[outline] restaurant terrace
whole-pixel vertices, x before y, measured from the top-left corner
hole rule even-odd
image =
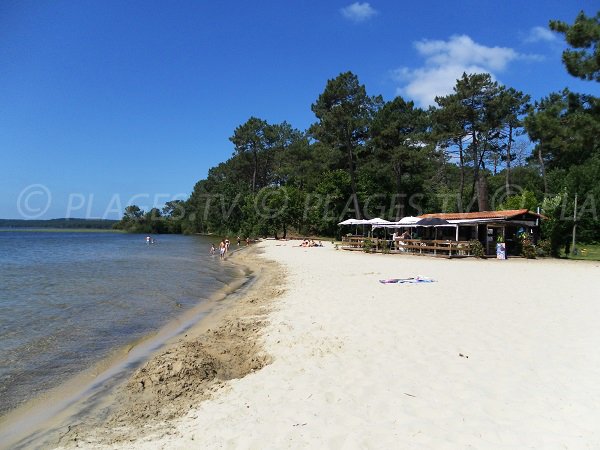
[[[539,239],[539,226],[543,216],[525,209],[489,211],[462,213],[440,213],[426,214],[416,217],[407,217],[395,222],[388,221],[378,218],[367,220],[348,219],[338,225],[354,227],[355,234],[349,233],[342,237],[342,248],[348,250],[361,250],[365,248],[365,242],[372,246],[373,251],[396,253],[408,253],[452,257],[473,256],[472,241],[479,241],[483,247],[484,256],[496,255],[496,243],[504,242],[507,255],[518,256],[520,249],[520,238],[527,235],[534,243]],[[359,227],[363,230],[363,236],[358,234]],[[364,234],[368,229],[368,236]]]

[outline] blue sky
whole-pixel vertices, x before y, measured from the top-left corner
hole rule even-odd
[[[388,101],[399,95],[424,107],[437,95],[446,94],[463,71],[490,71],[499,82],[530,94],[535,99],[568,86],[575,91],[600,95],[599,83],[579,81],[567,75],[560,61],[563,40],[546,29],[549,18],[572,22],[580,10],[594,15],[598,5],[592,0],[463,1],[302,1],[222,2],[188,1],[166,2],[140,1],[1,1],[0,10],[0,218],[119,217],[127,204],[135,203],[146,209],[189,195],[195,183],[206,176],[208,169],[233,155],[229,139],[235,128],[253,115],[274,123],[286,120],[298,129],[306,129],[315,119],[310,109],[328,80],[349,69],[356,73],[371,95],[381,94]]]

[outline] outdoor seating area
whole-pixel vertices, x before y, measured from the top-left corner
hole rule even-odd
[[[401,254],[411,254],[447,257],[463,257],[474,256],[473,242],[480,242],[483,249],[483,256],[496,256],[497,244],[502,244],[503,251],[514,256],[518,254],[519,238],[526,236],[535,241],[539,235],[539,223],[543,216],[525,209],[517,210],[490,211],[467,213],[447,213],[427,214],[416,217],[405,217],[398,221],[393,222],[378,218],[368,220],[350,219],[339,223],[340,226],[354,227],[354,232],[342,236],[342,249]],[[360,226],[363,234],[358,234]]]
[[[404,239],[401,238],[391,239],[372,238],[363,236],[342,236],[342,248],[346,250],[357,250],[364,251],[365,247],[365,241],[369,241],[373,252],[406,253],[450,257],[471,256],[470,242],[464,241],[438,240]]]

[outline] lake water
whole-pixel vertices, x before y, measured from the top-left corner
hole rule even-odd
[[[145,236],[128,234],[72,232],[32,232],[2,231],[0,239],[0,416],[84,370],[119,349],[155,332],[167,323],[212,296],[242,274],[234,265],[209,255],[210,241],[205,237],[168,235],[155,236],[156,244],[146,245]]]

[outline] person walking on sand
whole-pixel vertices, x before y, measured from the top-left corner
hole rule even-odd
[[[223,259],[224,259],[226,250],[226,244],[224,238],[220,243],[219,249],[220,253],[220,258]]]

